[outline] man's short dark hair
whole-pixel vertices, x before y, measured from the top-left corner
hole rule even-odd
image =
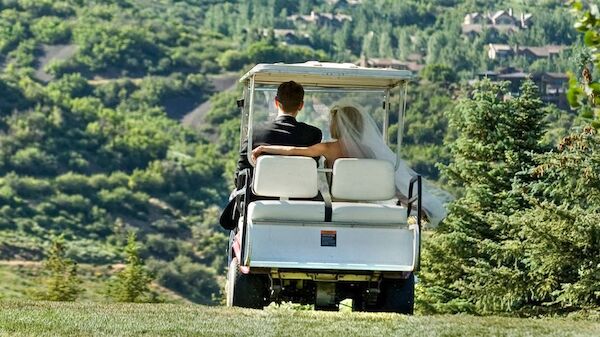
[[[283,82],[283,83],[279,85],[277,92],[277,101],[281,103],[283,111],[288,112],[288,113],[297,111],[303,101],[304,97],[304,91],[303,86],[293,81]]]

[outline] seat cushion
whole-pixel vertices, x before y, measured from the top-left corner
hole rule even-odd
[[[299,198],[314,198],[318,193],[318,185],[317,164],[313,158],[294,156],[278,156],[266,155],[258,158],[254,173],[253,186],[253,190],[256,195],[268,197]]]
[[[291,201],[269,200],[262,200],[250,203],[248,209],[248,218],[254,221],[309,221],[320,222],[324,221],[325,211],[325,207],[323,202],[315,201]]]
[[[361,203],[343,202],[334,202],[332,205],[332,222],[346,222],[366,224],[405,224],[407,221],[407,210],[405,207],[392,205],[382,204]]]
[[[349,201],[378,201],[389,200],[394,198],[396,192],[395,185],[395,174],[393,165],[387,161],[371,159],[341,158],[334,161],[331,191],[333,198]]]

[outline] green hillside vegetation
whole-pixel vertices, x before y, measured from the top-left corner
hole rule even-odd
[[[0,0],[0,260],[44,260],[54,235],[64,235],[66,257],[80,264],[85,275],[82,287],[95,289],[92,271],[125,261],[123,250],[129,231],[134,230],[141,245],[139,253],[155,279],[154,286],[203,304],[220,304],[228,234],[216,224],[220,209],[230,192],[239,138],[239,112],[234,104],[242,90],[216,92],[208,76],[228,72],[242,72],[258,62],[303,62],[309,60],[355,62],[361,58],[394,58],[404,61],[418,53],[417,65],[424,68],[410,87],[403,152],[416,170],[461,198],[470,191],[439,170],[458,158],[450,146],[464,132],[452,112],[467,109],[470,92],[468,84],[480,72],[510,65],[532,72],[580,72],[578,60],[584,38],[572,27],[575,21],[561,1],[548,0],[535,2],[462,0],[410,1],[380,0],[367,2],[263,0],[249,1],[182,0],[104,0],[100,1]],[[586,180],[568,181],[560,155],[579,157],[566,171],[583,178],[576,164],[591,164],[582,159],[584,153],[594,153],[596,136],[586,134],[569,138],[584,148],[561,142],[561,138],[590,121],[576,112],[536,105],[534,113],[544,112],[543,129],[536,137],[538,154],[528,159],[528,167],[512,167],[498,176],[503,183],[495,197],[518,191],[525,193],[524,209],[498,237],[506,240],[495,253],[508,252],[495,260],[503,267],[515,262],[519,271],[532,277],[518,279],[511,305],[491,307],[490,311],[509,311],[556,301],[563,310],[571,300],[574,310],[597,307],[598,296],[593,287],[593,252],[599,243],[585,240],[585,253],[566,255],[583,262],[567,267],[557,258],[578,248],[579,234],[572,231],[563,246],[552,246],[552,259],[545,260],[544,249],[554,238],[532,237],[527,274],[517,262],[523,257],[507,244],[526,236],[563,225],[575,217],[583,233],[597,235],[597,227],[591,226],[595,215],[579,218],[578,213],[597,210],[584,202]],[[466,12],[493,12],[510,8],[535,15],[531,27],[511,32],[485,30],[474,38],[462,35],[461,24]],[[486,46],[491,43],[507,43],[514,46],[566,45],[556,57],[532,61],[519,55],[498,62],[487,58]],[[433,273],[443,294],[424,294],[426,300],[466,304],[447,311],[483,311],[474,298],[485,286],[469,297],[452,280]],[[311,24],[287,18],[293,15],[312,15],[310,11],[348,15],[352,19],[326,24]],[[182,127],[180,120],[208,99],[211,105],[198,128]],[[523,283],[551,279],[533,299],[523,294]],[[553,214],[548,205],[567,208],[573,185],[578,196],[577,209]],[[527,169],[537,177],[512,188],[513,175],[524,175]],[[25,286],[1,292],[5,298],[26,297]],[[496,213],[500,225],[514,210],[511,203]],[[94,290],[83,292],[78,300],[100,300],[100,292]],[[0,284],[21,274],[9,268],[0,273]],[[514,235],[520,220],[531,224],[518,235]],[[535,273],[539,265],[543,270],[566,269],[565,273]],[[389,135],[396,135],[397,121],[391,120]],[[439,233],[456,235],[450,225]],[[292,36],[280,35],[283,29],[294,30]],[[425,308],[434,311],[446,311],[441,306]],[[20,284],[34,287],[34,283],[24,279]],[[480,121],[472,128],[491,126]],[[103,270],[97,275],[102,280],[108,277]],[[54,53],[67,47],[72,53]],[[440,249],[450,250],[442,239]],[[560,144],[560,151],[548,152]]]
[[[28,301],[36,297],[47,288],[40,281],[45,275],[43,263],[36,261],[3,261],[0,265],[0,278],[2,282],[0,285],[0,299],[4,303],[8,300]],[[78,266],[78,274],[82,281],[80,285],[84,291],[79,295],[77,300],[88,303],[93,302],[108,302],[107,289],[107,284],[112,276],[122,268],[121,264],[96,266],[91,264],[80,263]],[[151,290],[158,294],[158,302],[183,304],[191,301],[164,287],[155,282],[151,284]]]

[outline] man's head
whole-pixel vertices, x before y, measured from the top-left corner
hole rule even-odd
[[[293,81],[288,81],[290,82],[285,82],[279,85],[275,99],[275,103],[280,112],[294,116],[296,116],[299,110],[301,110],[303,106],[304,92],[303,86]]]

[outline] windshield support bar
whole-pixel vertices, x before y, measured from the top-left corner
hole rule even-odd
[[[408,85],[407,81],[402,81],[400,89],[400,98],[398,114],[398,126],[397,135],[396,162],[395,169],[397,170],[400,162],[401,152],[401,148],[403,135],[404,125],[404,118],[407,100],[407,95]]]

